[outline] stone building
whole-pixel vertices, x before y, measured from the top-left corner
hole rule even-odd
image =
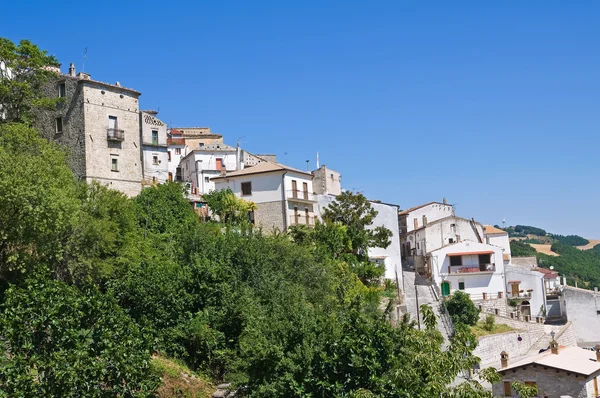
[[[550,345],[550,349],[532,357],[511,363],[506,352],[501,352],[501,367],[498,371],[502,377],[501,381],[493,386],[494,396],[503,397],[519,397],[512,386],[515,381],[538,387],[538,397],[557,398],[567,397],[578,398],[597,398],[600,394],[600,346],[596,346],[594,351],[577,347],[559,347],[558,343],[553,340]]]
[[[138,195],[142,185],[142,164],[141,157],[139,100],[140,92],[123,87],[119,83],[111,84],[93,80],[89,74],[83,72],[76,74],[74,65],[71,63],[68,74],[61,74],[54,80],[45,86],[45,94],[49,97],[60,97],[65,99],[55,110],[40,110],[36,123],[43,136],[67,147],[71,153],[71,167],[75,175],[88,182],[95,180],[114,189],[119,190],[130,196]]]
[[[169,155],[167,145],[167,128],[166,124],[157,118],[157,111],[149,110],[140,112],[140,137],[142,152],[142,161],[143,181],[144,185],[148,185],[160,183],[164,183],[170,180],[168,172]]]
[[[204,145],[213,144],[223,144],[223,135],[211,132],[210,127],[173,127],[172,129],[176,130],[182,134],[182,138],[184,138],[186,143],[187,147],[191,150],[195,149]]]
[[[322,166],[312,172],[313,176],[314,176],[313,181],[315,192],[317,194],[329,194],[335,196],[342,194],[341,179],[341,175],[339,172],[329,169],[324,165]]]

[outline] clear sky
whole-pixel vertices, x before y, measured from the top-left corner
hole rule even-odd
[[[405,208],[446,197],[456,205],[457,213],[485,223],[530,224],[552,232],[600,239],[600,1],[591,1],[287,1],[104,1],[52,2],[37,0],[3,2],[0,35],[15,41],[26,38],[55,54],[66,70],[70,61],[81,71],[84,47],[88,48],[85,70],[95,79],[122,84],[142,92],[141,108],[161,110],[158,116],[173,126],[209,126],[233,146],[238,139],[251,152],[277,154],[280,161],[298,168],[314,167],[317,150],[322,163],[341,172],[344,187]]]

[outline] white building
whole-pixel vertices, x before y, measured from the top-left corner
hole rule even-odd
[[[507,299],[512,299],[518,304],[518,308],[523,316],[528,315],[532,317],[556,318],[560,318],[563,314],[560,298],[560,279],[558,273],[551,270],[537,267],[537,257],[515,257],[512,264],[507,265],[505,269],[506,281],[506,292]]]
[[[313,192],[312,179],[312,174],[274,162],[263,161],[252,167],[226,173],[222,176],[211,178],[217,190],[229,188],[239,197],[253,202],[258,206],[253,215],[255,224],[270,232],[274,230],[285,231],[289,226],[301,224],[310,226],[314,225],[316,199]]]
[[[369,248],[368,253],[370,261],[380,262],[385,265],[385,278],[390,279],[394,281],[398,279],[400,286],[402,286],[402,271],[399,229],[397,216],[399,207],[398,205],[388,204],[375,201],[371,201],[371,205],[378,213],[370,227],[372,229],[382,225],[393,233],[390,239],[390,245],[386,248]]]
[[[494,245],[503,248],[503,256],[504,264],[506,265],[511,263],[511,253],[510,246],[509,237],[507,232],[495,227],[490,225],[486,225],[485,227],[486,243]]]
[[[222,143],[214,143],[212,144],[202,145],[191,151],[180,160],[180,166],[182,170],[183,181],[192,183],[194,192],[200,195],[210,192],[215,189],[215,182],[210,179],[242,168],[241,158],[241,150],[239,147],[235,148]]]
[[[447,296],[460,289],[471,295],[473,299],[482,299],[484,293],[489,297],[497,297],[499,293],[503,293],[505,288],[503,254],[500,247],[478,242],[468,241],[455,242],[428,253],[427,258],[433,281],[439,286],[443,296]]]
[[[579,288],[567,286],[563,286],[561,290],[564,298],[564,303],[567,319],[573,326],[577,336],[578,345],[585,346],[600,344],[600,295],[596,288],[593,290],[587,290]]]
[[[164,183],[169,181],[168,167],[169,163],[169,158],[167,146],[167,128],[166,124],[157,118],[157,111],[140,111],[140,138],[142,149],[142,161],[143,183],[147,185],[150,184]]]
[[[183,174],[180,165],[181,160],[187,153],[186,139],[181,131],[173,128],[169,130],[167,142],[168,148],[168,170],[169,180],[176,181],[183,181]]]

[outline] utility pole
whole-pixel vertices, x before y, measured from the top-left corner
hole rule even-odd
[[[416,301],[417,313],[418,329],[421,330],[420,321],[419,300],[418,302],[418,287],[419,286],[415,285],[415,293]]]

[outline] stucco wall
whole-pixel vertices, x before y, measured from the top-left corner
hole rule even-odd
[[[329,169],[324,165],[318,169],[313,171],[312,173],[314,176],[314,187],[315,193],[320,194],[330,194],[336,196],[342,193],[341,182],[341,176],[339,172]]]
[[[565,304],[565,309],[568,321],[572,322],[575,331],[577,335],[578,343],[600,342],[600,294],[597,294],[592,291],[570,287],[563,287],[562,292]]]
[[[541,307],[545,306],[547,310],[546,295],[543,276],[544,275],[539,272],[517,266],[506,266],[506,277],[507,283],[506,288],[506,292],[512,292],[512,287],[508,282],[513,281],[520,281],[519,285],[519,289],[524,291],[524,293],[529,289],[534,289],[531,293],[531,297],[524,299],[530,302],[530,310],[532,316],[542,316]]]
[[[282,171],[266,173],[259,174],[233,177],[224,179],[220,179],[214,180],[216,190],[230,188],[238,197],[242,197],[255,203],[262,203],[278,201],[282,201],[282,193],[281,189],[282,183]],[[252,195],[242,196],[241,191],[241,184],[244,182],[252,182]]]
[[[402,284],[402,272],[400,246],[398,220],[397,214],[398,212],[398,206],[381,203],[371,202],[371,205],[378,213],[373,222],[372,228],[382,226],[392,231],[392,236],[390,240],[390,245],[386,248],[370,248],[368,252],[370,257],[381,256],[386,256],[385,262],[386,266],[385,278],[395,280],[397,271],[401,286]]]
[[[417,228],[423,227],[423,216],[425,215],[427,219],[427,222],[431,222],[449,216],[453,215],[453,210],[452,205],[438,203],[434,203],[420,208],[412,211],[408,215],[406,223],[407,225],[407,232],[413,231],[415,228],[415,224],[414,219],[417,218]]]
[[[145,182],[151,182],[154,177],[159,184],[168,181],[168,165],[167,134],[167,125],[150,113],[140,112],[140,130],[142,146],[143,170],[143,175]],[[153,143],[153,131],[158,132],[158,139],[156,143]],[[159,162],[155,163],[154,161],[155,156]]]

